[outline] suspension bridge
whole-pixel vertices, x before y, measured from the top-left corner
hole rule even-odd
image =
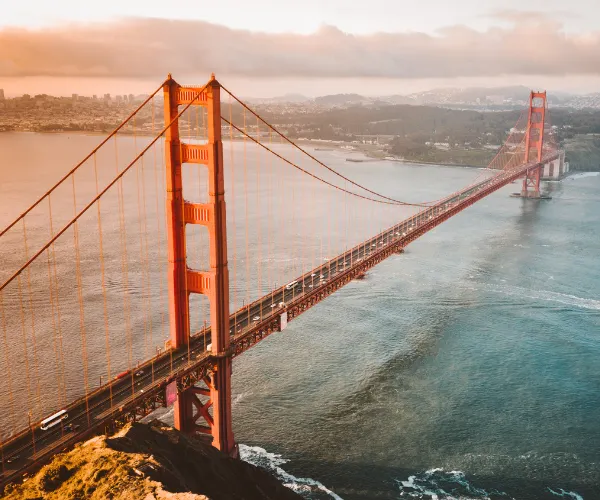
[[[506,185],[522,179],[520,197],[539,198],[541,169],[560,157],[550,126],[545,92],[531,92],[529,103],[487,169],[478,171],[475,180],[439,200],[407,200],[379,192],[329,166],[292,141],[213,77],[203,86],[181,86],[170,76],[91,152],[1,232],[0,327],[2,347],[0,395],[4,410],[0,419],[0,485],[8,484],[90,435],[113,431],[162,407],[174,406],[175,427],[184,432],[209,435],[214,446],[232,456],[238,455],[232,428],[231,387],[232,360],[352,281],[458,213]]]

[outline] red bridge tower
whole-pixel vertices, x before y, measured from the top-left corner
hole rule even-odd
[[[543,155],[543,144],[545,117],[547,103],[546,96],[546,92],[536,92],[532,91],[530,95],[528,121],[525,139],[525,153],[524,164],[532,161],[531,149],[536,156],[535,158],[540,164],[536,169],[528,171],[524,179],[521,193],[521,197],[536,198],[540,198],[540,179],[543,166],[541,163]]]
[[[189,344],[190,332],[189,293],[206,294],[210,303],[211,349],[215,359],[211,375],[203,379],[208,389],[193,386],[179,393],[175,405],[175,427],[183,432],[212,434],[214,446],[232,456],[238,455],[232,429],[231,408],[231,376],[232,360],[229,348],[229,279],[227,259],[226,212],[224,193],[224,176],[221,132],[220,85],[213,76],[206,87],[182,87],[169,76],[164,86],[164,103],[165,125],[173,124],[167,128],[165,136],[165,154],[167,186],[167,202],[166,206],[168,241],[168,275],[169,287],[170,341],[172,349],[184,348]],[[204,105],[207,109],[208,144],[188,144],[180,142],[178,121],[179,105]],[[189,269],[186,262],[186,224],[200,224],[208,228],[210,252],[210,267],[208,271],[200,271]],[[208,170],[208,203],[193,203],[183,200],[182,167],[184,163],[197,163],[206,165]],[[197,425],[201,417],[207,425]],[[212,416],[208,410],[212,406]]]

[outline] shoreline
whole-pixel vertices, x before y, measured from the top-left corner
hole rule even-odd
[[[374,153],[377,152],[354,147],[349,143],[333,143],[327,140],[313,139],[300,139],[292,141],[303,147],[311,147],[316,148],[321,147],[335,151],[346,152],[349,154],[355,154],[362,155],[366,160],[375,161],[387,161],[401,163],[407,165],[424,165],[448,167],[467,168],[481,169],[485,170],[488,169],[484,166],[439,162],[431,162],[416,160],[408,160],[403,158],[387,156],[383,157]],[[9,130],[2,130],[0,133],[18,133],[52,135],[69,135],[98,136],[107,136],[110,132],[106,132],[79,130],[43,131]],[[124,136],[153,137],[157,134],[146,131],[141,131],[134,133],[126,130],[122,130],[117,133]],[[233,142],[238,142],[243,141],[243,138],[233,138]],[[232,140],[227,137],[222,141],[225,142]],[[346,145],[350,146],[353,148],[349,150]]]
[[[371,161],[387,161],[400,163],[408,165],[425,165],[449,167],[470,168],[487,170],[487,167],[483,166],[462,164],[437,162],[431,162],[415,160],[409,160],[398,157],[393,157],[389,155],[382,157],[374,154],[374,152],[358,148],[348,149],[339,143],[332,143],[327,141],[315,139],[316,140],[301,140],[297,141],[298,144],[316,147],[322,146],[335,151],[344,151],[350,154],[359,154]]]

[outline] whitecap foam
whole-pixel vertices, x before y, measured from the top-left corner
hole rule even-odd
[[[408,480],[396,480],[400,493],[402,497],[407,496],[412,498],[432,500],[490,500],[490,495],[494,495],[494,497],[504,497],[508,499],[512,498],[506,493],[501,491],[495,490],[488,492],[484,489],[474,485],[467,480],[464,472],[457,470],[446,471],[441,468],[433,468],[421,473],[409,476]]]
[[[567,491],[561,488],[558,488],[558,491],[553,490],[552,488],[548,487],[548,491],[552,493],[552,494],[560,497],[569,498],[576,500],[584,500],[582,496],[575,492],[571,491]]]
[[[234,397],[232,401],[232,407],[234,407],[242,401],[252,394],[252,391],[247,391],[249,392],[243,392]]]
[[[285,471],[281,466],[289,461],[280,455],[268,452],[264,449],[256,446],[248,446],[240,443],[239,448],[241,459],[256,466],[263,468],[275,473],[278,478],[285,486],[302,495],[306,496],[311,493],[320,492],[324,493],[336,500],[343,500],[341,497],[326,487],[318,481],[310,478],[303,478],[297,477]]]
[[[536,290],[515,286],[477,283],[482,289],[517,297],[528,299],[542,300],[561,303],[567,305],[584,309],[600,310],[600,300],[589,298],[584,298],[573,295],[545,290]]]

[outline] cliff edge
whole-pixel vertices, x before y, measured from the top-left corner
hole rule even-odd
[[[147,424],[136,423],[129,425],[113,436],[99,436],[82,443],[69,452],[57,455],[52,462],[21,484],[8,486],[2,498],[8,500],[25,499],[34,500],[103,500],[107,499],[132,500],[252,500],[257,499],[297,500],[301,497],[281,484],[278,480],[266,471],[240,460],[230,458],[203,441],[180,433],[158,421]]]

